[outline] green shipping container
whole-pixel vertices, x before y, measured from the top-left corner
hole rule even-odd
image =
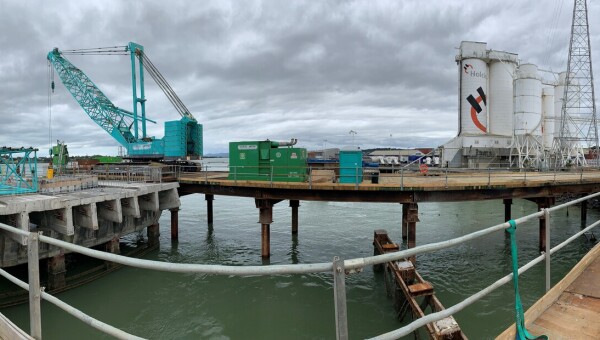
[[[244,142],[231,142],[229,146],[229,174],[228,179],[233,180],[247,180],[268,181],[291,182],[301,182],[306,180],[306,161],[307,153],[305,148],[278,147],[278,142],[264,141],[246,141]]]

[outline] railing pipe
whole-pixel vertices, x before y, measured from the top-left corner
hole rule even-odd
[[[584,229],[573,235],[567,239],[550,250],[551,255],[558,251],[568,244],[582,235],[588,231],[600,225],[600,220],[599,220]]]
[[[550,212],[553,212],[561,209],[567,207],[574,205],[593,198],[599,196],[600,196],[600,192],[593,194],[583,197],[564,203],[553,207],[547,208]]]

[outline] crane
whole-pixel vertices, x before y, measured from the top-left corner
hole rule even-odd
[[[203,154],[202,126],[197,121],[145,53],[143,46],[130,41],[127,45],[62,51],[56,48],[48,53],[47,58],[66,88],[90,118],[107,132],[127,150],[128,158],[135,160],[182,160],[199,159]],[[131,63],[133,112],[118,107],[102,92],[84,72],[72,64],[65,56],[70,54],[89,55],[130,55]],[[181,120],[165,121],[165,134],[162,139],[147,136],[146,123],[157,123],[146,117],[144,79],[144,71],[151,75],[181,116]],[[54,80],[51,86],[54,90]]]

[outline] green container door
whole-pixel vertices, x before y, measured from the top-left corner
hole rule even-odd
[[[339,154],[340,174],[339,183],[362,183],[362,151],[358,150],[346,151],[342,150]]]

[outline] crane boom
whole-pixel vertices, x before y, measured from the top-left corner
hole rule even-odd
[[[126,147],[130,158],[155,159],[196,159],[202,156],[203,151],[202,138],[202,126],[189,111],[165,79],[143,52],[143,46],[131,42],[126,46],[118,46],[107,48],[97,48],[78,50],[59,51],[57,47],[47,54],[47,58],[56,71],[64,85],[90,118],[100,126],[122,145]],[[65,58],[63,54],[121,54],[131,54],[132,72],[133,112],[125,110],[114,105],[108,98],[92,81],[85,73]],[[146,118],[145,109],[144,79],[143,74],[144,68],[150,74],[182,117],[179,121],[165,121],[165,136],[161,139],[146,136],[146,121],[156,123]],[[139,64],[139,83],[136,77],[136,59]],[[142,137],[139,136],[139,123],[141,123]],[[141,114],[138,116],[138,103],[141,107]],[[139,85],[140,98],[137,90]]]
[[[121,144],[126,146],[137,141],[130,130],[133,120],[133,114],[114,105],[106,96],[92,81],[85,73],[76,67],[60,54],[62,53],[56,48],[49,52],[47,57],[56,71],[59,77],[67,89],[84,110],[88,116]]]

